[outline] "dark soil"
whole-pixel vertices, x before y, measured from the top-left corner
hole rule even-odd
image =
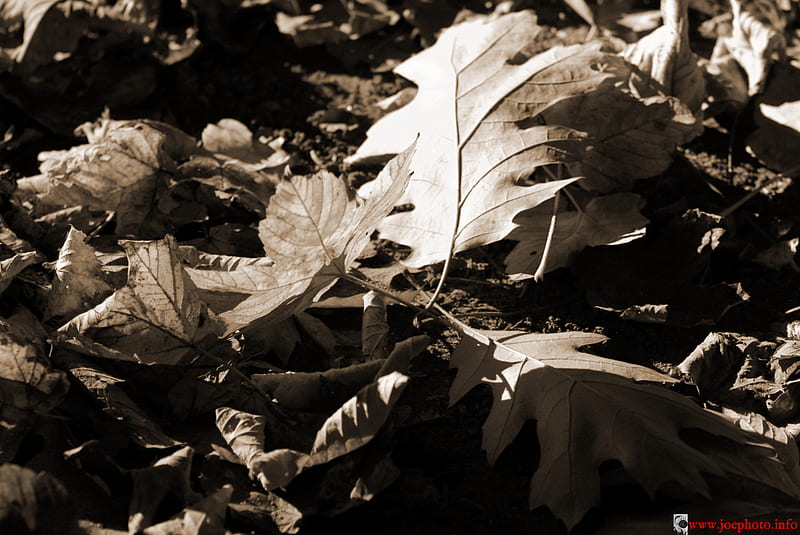
[[[357,183],[374,176],[377,170],[348,171],[341,163],[363,141],[366,130],[378,115],[373,104],[409,84],[390,73],[373,74],[362,64],[348,67],[321,47],[297,49],[269,22],[240,20],[242,38],[234,48],[210,41],[189,60],[159,72],[157,90],[145,100],[111,110],[113,118],[152,118],[167,121],[198,137],[204,125],[229,116],[242,121],[258,134],[285,137],[295,173],[308,173],[324,167]],[[441,342],[412,364],[411,382],[397,411],[391,440],[394,461],[402,472],[398,480],[372,501],[334,517],[314,517],[305,524],[308,533],[557,534],[566,530],[546,509],[528,511],[529,484],[539,456],[533,421],[492,468],[481,449],[481,427],[492,403],[489,387],[476,389],[452,407],[448,407],[448,388],[455,372],[448,370],[448,348]],[[573,271],[563,269],[548,275],[541,284],[510,283],[496,267],[510,245],[503,243],[467,254],[455,267],[440,304],[474,327],[552,332],[575,330],[603,332],[610,339],[590,351],[612,358],[666,369],[682,360],[711,330],[763,335],[775,332],[775,326],[794,318],[783,312],[800,304],[800,275],[790,271],[768,271],[750,262],[754,248],[762,249],[779,238],[798,235],[798,188],[793,185],[779,194],[756,197],[732,215],[729,245],[715,252],[703,277],[703,282],[741,282],[751,300],[730,310],[717,325],[690,327],[636,323],[620,319],[618,314],[587,305],[586,287]],[[658,225],[661,213],[676,205],[719,213],[772,174],[743,151],[741,139],[733,139],[723,127],[711,128],[685,148],[665,175],[636,185],[648,201],[646,213]],[[675,499],[658,497],[654,503],[633,485],[620,485],[609,475],[603,509],[623,513],[649,511],[666,516],[676,509]],[[75,143],[72,138],[50,134],[18,149],[5,161],[21,176],[35,172],[35,153]],[[396,339],[412,333],[410,312],[392,307],[390,318]],[[315,314],[333,327],[338,323],[360,324],[360,311],[331,315],[319,310]],[[12,104],[5,103],[10,121],[46,132]],[[574,532],[588,533],[604,524],[604,516],[598,512],[589,515]],[[246,480],[237,482],[236,497],[259,488]],[[569,14],[551,21],[564,27],[577,21]],[[353,125],[349,130],[325,129],[326,122]],[[99,101],[96,109],[81,110],[91,120],[104,104]],[[239,531],[257,533],[255,526],[242,525]]]

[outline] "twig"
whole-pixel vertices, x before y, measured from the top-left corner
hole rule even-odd
[[[780,174],[765,182],[764,184],[758,185],[745,195],[729,207],[718,214],[722,217],[727,217],[760,193],[761,190],[777,182],[786,178],[784,175]]]
[[[409,308],[416,310],[418,314],[424,313],[428,310],[403,298],[367,280],[356,277],[348,273],[340,276],[344,279],[355,284],[376,292],[399,303],[404,305]]]

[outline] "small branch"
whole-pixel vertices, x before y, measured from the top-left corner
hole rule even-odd
[[[728,217],[742,206],[759,194],[762,189],[768,187],[777,182],[786,178],[784,175],[778,175],[764,183],[755,187],[740,199],[719,214],[722,217]]]

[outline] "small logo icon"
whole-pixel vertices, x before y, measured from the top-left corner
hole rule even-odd
[[[673,514],[673,535],[688,535],[689,533],[688,514]]]

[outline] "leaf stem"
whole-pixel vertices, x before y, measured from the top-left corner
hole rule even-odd
[[[533,276],[534,280],[538,282],[542,280],[547,268],[547,262],[553,239],[557,222],[557,217],[559,209],[560,199],[560,191],[555,193],[553,209],[547,236],[544,247],[542,251],[539,264],[536,271]]]
[[[376,292],[409,308],[417,311],[417,313],[423,313],[428,310],[403,298],[367,280],[359,278],[351,274],[348,273],[341,275],[343,279],[365,288]]]

